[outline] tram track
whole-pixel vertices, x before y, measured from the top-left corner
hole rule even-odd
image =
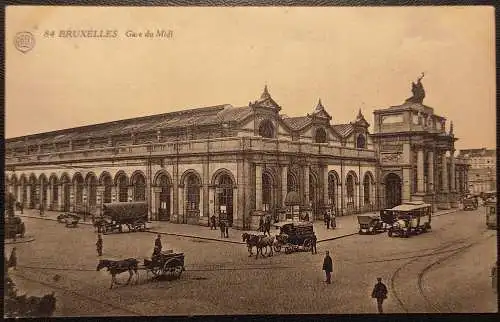
[[[415,313],[410,311],[407,304],[405,304],[400,293],[397,289],[396,285],[396,281],[403,269],[406,268],[415,263],[423,258],[430,258],[434,256],[438,256],[438,259],[433,260],[422,268],[418,270],[416,285],[418,294],[424,299],[426,307],[436,312],[441,312],[441,309],[434,303],[430,299],[424,292],[423,283],[423,278],[427,272],[436,266],[478,244],[496,235],[491,234],[485,237],[483,236],[488,232],[487,230],[482,232],[479,238],[472,237],[455,240],[435,248],[434,252],[418,256],[408,257],[412,259],[406,262],[398,267],[393,273],[390,279],[391,291],[399,307],[406,313]],[[445,249],[462,244],[463,245],[447,250]],[[442,254],[447,254],[444,256],[440,256]]]

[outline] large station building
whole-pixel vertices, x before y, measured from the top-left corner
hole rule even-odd
[[[420,79],[413,86],[413,96],[400,105],[374,111],[374,133],[369,132],[370,125],[360,111],[350,123],[335,124],[321,101],[306,116],[290,117],[281,114],[282,108],[271,96],[266,86],[260,98],[242,107],[219,105],[80,127],[7,139],[5,153],[6,162],[5,185],[26,208],[33,208],[99,214],[103,203],[145,201],[150,205],[150,220],[168,220],[176,223],[207,224],[209,215],[225,213],[233,227],[245,229],[253,226],[262,210],[285,216],[290,212],[289,205],[293,204],[312,213],[312,219],[320,219],[325,209],[334,209],[339,216],[391,207],[410,200],[421,200],[432,203],[437,208],[457,207],[457,198],[467,190],[467,165],[455,156],[453,127],[446,131],[446,119],[434,113],[434,109],[423,104],[423,88]]]

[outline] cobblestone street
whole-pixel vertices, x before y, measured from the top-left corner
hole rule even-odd
[[[95,272],[98,259],[95,248],[96,234],[90,224],[68,229],[57,221],[25,218],[28,234],[36,238],[32,242],[15,244],[18,250],[18,270],[11,271],[21,293],[40,295],[54,290],[58,299],[56,316],[65,316],[234,314],[345,313],[376,313],[376,303],[369,297],[377,276],[381,276],[389,289],[389,297],[384,306],[387,313],[422,312],[496,312],[496,296],[491,287],[490,269],[495,260],[496,240],[494,230],[487,231],[484,221],[484,208],[475,211],[450,213],[433,218],[433,230],[426,234],[409,238],[389,238],[387,234],[371,235],[355,235],[319,243],[317,256],[306,253],[285,254],[281,252],[267,258],[250,258],[244,245],[198,238],[162,235],[163,248],[185,253],[186,270],[178,281],[147,281],[145,271],[141,269],[138,285],[122,285],[110,290],[109,286],[111,279],[107,272]],[[104,253],[102,258],[119,259],[132,257],[141,259],[151,256],[155,235],[147,232],[104,235]],[[331,251],[334,264],[333,284],[326,285],[321,267],[325,250]],[[129,276],[125,272],[119,279],[122,283]],[[206,233],[208,227],[192,227]],[[441,257],[441,263],[426,268]],[[6,245],[6,255],[10,252],[13,245]],[[233,235],[240,235],[242,231],[233,231]],[[461,251],[450,257],[457,250]]]

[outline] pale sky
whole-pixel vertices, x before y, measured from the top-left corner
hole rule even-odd
[[[77,126],[220,104],[243,106],[259,97],[266,82],[272,96],[282,107],[282,113],[292,116],[301,116],[311,112],[320,98],[335,123],[346,123],[355,119],[358,109],[362,110],[369,123],[373,123],[373,110],[401,104],[411,95],[411,83],[424,71],[425,104],[434,108],[435,113],[454,123],[454,131],[459,140],[455,148],[496,148],[496,132],[494,7],[304,8],[151,8],[11,7],[6,8],[6,138]],[[118,30],[117,38],[43,38],[45,30],[54,30],[56,34],[67,29]],[[14,36],[21,31],[32,31],[36,40],[34,48],[25,54],[14,47]],[[125,36],[127,30],[142,32],[161,29],[173,31],[173,39],[149,38],[132,39]]]

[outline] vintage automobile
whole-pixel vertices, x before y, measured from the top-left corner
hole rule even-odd
[[[478,207],[478,201],[477,197],[471,195],[466,197],[463,200],[463,209],[466,210],[476,210]]]
[[[384,223],[379,216],[373,215],[358,215],[357,217],[359,226],[359,230],[358,233],[361,234],[374,234],[385,231]]]
[[[280,233],[276,237],[277,242],[274,247],[274,250],[278,252],[280,251],[282,246],[285,248],[285,252],[288,253],[301,250],[306,251],[311,251],[312,244],[315,237],[313,225],[311,222],[290,222],[279,225],[275,225],[275,227],[280,229]]]
[[[410,237],[410,236],[426,232],[431,229],[431,225],[432,205],[421,202],[408,202],[389,209],[383,210],[381,217],[382,217],[382,221],[390,226],[388,230],[388,236]]]
[[[486,219],[486,224],[489,229],[496,229],[497,227],[497,199],[495,198],[490,198],[485,202],[484,207],[485,205]]]

